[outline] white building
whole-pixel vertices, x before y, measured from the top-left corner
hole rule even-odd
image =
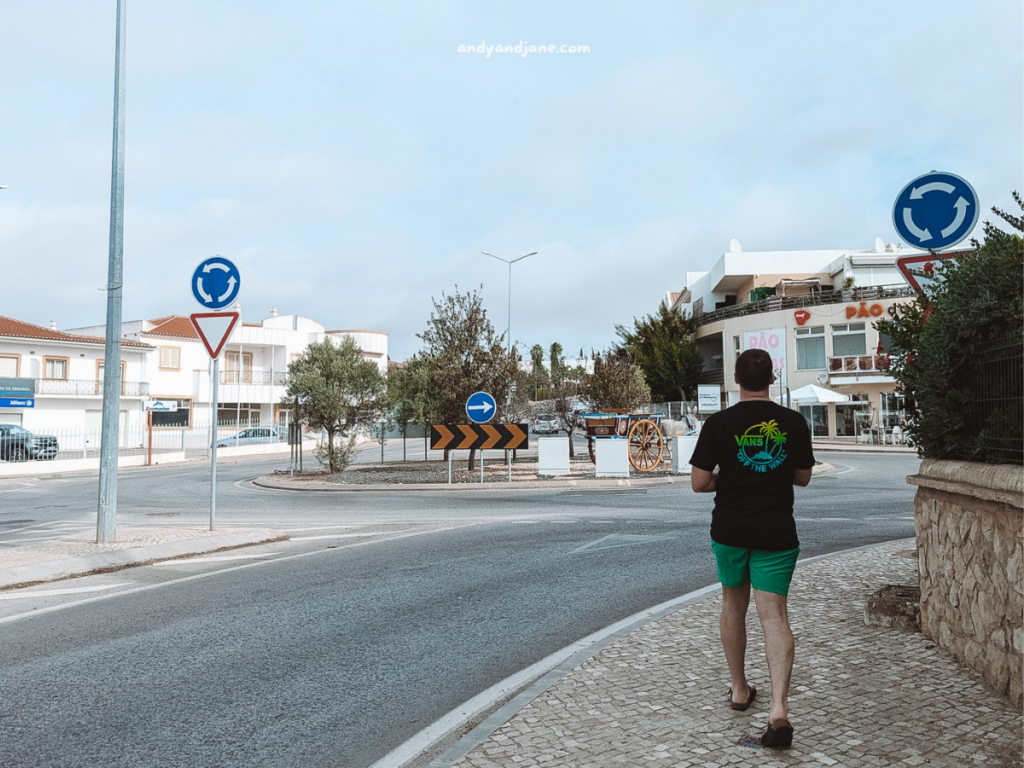
[[[923,252],[877,242],[874,250],[836,250],[743,252],[734,240],[730,252],[720,256],[708,272],[687,273],[685,289],[667,294],[670,306],[693,316],[697,324],[696,340],[705,358],[701,384],[719,384],[726,404],[738,401],[739,389],[734,380],[734,363],[741,351],[754,347],[766,348],[775,362],[777,383],[771,390],[775,397],[810,384],[834,391],[849,399],[841,403],[794,403],[809,421],[815,438],[892,439],[892,426],[902,426],[902,400],[895,393],[896,381],[888,372],[888,341],[872,325],[888,316],[889,307],[908,301],[914,294],[896,268],[896,258]]]
[[[30,398],[6,397],[0,382],[0,423],[21,425],[32,431],[51,431],[61,429],[88,430],[98,436],[101,423],[105,351],[105,340],[102,336],[57,331],[54,323],[48,328],[0,316],[0,381],[12,379],[29,379],[35,394]],[[156,350],[142,340],[125,338],[121,343],[122,388],[119,409],[122,432],[140,424],[142,404],[150,395],[147,373],[149,356]]]
[[[63,332],[7,318],[0,318],[0,378],[32,378],[36,389],[33,407],[3,405],[13,399],[0,396],[0,423],[17,423],[32,431],[95,429],[98,436],[101,412],[105,325],[86,327]],[[279,405],[286,392],[287,366],[312,343],[352,337],[367,359],[375,362],[382,373],[387,371],[388,333],[370,330],[330,330],[310,319],[295,315],[279,315],[275,310],[260,323],[239,323],[232,332],[221,357],[217,420],[267,425],[285,422],[287,412]],[[153,414],[155,428],[190,428],[211,423],[211,361],[187,316],[174,315],[150,320],[127,321],[122,324],[122,378],[121,419],[126,428],[141,427],[144,422],[143,401],[151,399],[177,402],[177,412]]]

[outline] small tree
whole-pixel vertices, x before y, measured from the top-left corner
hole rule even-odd
[[[470,395],[481,390],[489,392],[498,404],[505,402],[518,373],[519,356],[515,349],[505,350],[503,335],[497,335],[483,308],[479,292],[443,295],[441,301],[436,300],[427,329],[419,336],[425,344],[424,357],[431,360],[430,385],[439,421],[446,423],[465,423],[465,404]],[[469,469],[473,470],[475,451],[470,451]]]
[[[627,357],[608,353],[594,355],[594,372],[583,377],[583,395],[591,401],[597,410],[614,409],[634,409],[649,404],[651,400],[651,391],[639,366]]]
[[[678,311],[671,310],[663,300],[656,315],[635,319],[632,330],[622,326],[616,326],[616,331],[623,341],[615,350],[618,357],[624,352],[639,365],[654,396],[660,401],[691,400],[696,390],[703,364],[703,356],[693,336],[695,329],[693,322]]]
[[[586,375],[585,369],[581,366],[569,368],[562,367],[563,378],[553,387],[552,396],[555,412],[561,419],[564,424],[569,440],[569,452],[570,458],[574,458],[573,432],[583,424],[579,416],[573,409],[582,388],[582,382]]]
[[[298,417],[311,427],[327,432],[327,443],[317,455],[318,460],[327,464],[331,474],[341,471],[348,462],[350,449],[344,439],[354,436],[354,429],[369,425],[385,411],[385,381],[376,364],[365,360],[361,351],[352,339],[346,338],[338,344],[328,340],[311,343],[302,355],[289,364],[286,402],[296,409]]]

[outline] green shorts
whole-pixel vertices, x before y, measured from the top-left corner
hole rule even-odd
[[[758,590],[787,596],[800,550],[799,548],[783,551],[770,551],[740,548],[721,544],[713,541],[712,545],[716,559],[719,578],[724,587],[739,588],[749,583]]]

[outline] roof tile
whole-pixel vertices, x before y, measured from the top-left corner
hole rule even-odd
[[[96,336],[87,336],[70,334],[7,317],[0,315],[0,336],[84,343],[92,343],[105,344],[105,338]],[[121,338],[121,346],[144,348],[152,348],[152,344]]]

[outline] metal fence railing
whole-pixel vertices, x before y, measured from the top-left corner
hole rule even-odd
[[[698,327],[724,319],[780,310],[797,309],[805,307],[857,301],[865,301],[895,298],[910,297],[914,295],[914,290],[908,286],[873,286],[869,287],[816,292],[809,294],[787,297],[772,297],[751,302],[745,302],[698,314],[693,318]]]
[[[57,379],[35,378],[35,394],[54,395],[88,396],[103,395],[103,381],[89,380]],[[137,397],[149,396],[149,382],[121,381],[121,392],[122,396]]]
[[[963,426],[955,437],[956,446],[952,449],[950,458],[985,463],[1024,464],[1024,347],[1019,333],[974,349],[970,365],[964,366],[963,388],[972,394],[970,403],[963,413]]]
[[[18,428],[9,434],[0,435],[0,463],[7,461],[58,461],[76,459],[98,459],[100,455],[100,427],[80,429],[54,429],[42,428],[29,431]],[[145,425],[122,427],[118,434],[118,456],[123,457],[153,454],[183,453],[186,460],[209,456],[212,445],[210,424],[196,424],[190,427],[155,427],[151,430]],[[218,423],[215,434],[219,445],[227,448],[287,442],[287,427],[244,421],[223,420]]]

